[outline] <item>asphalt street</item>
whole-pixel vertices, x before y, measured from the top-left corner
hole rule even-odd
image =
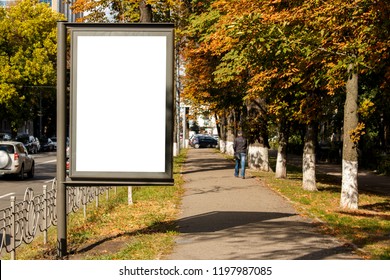
[[[34,178],[25,178],[23,181],[15,177],[5,176],[0,176],[0,210],[10,206],[10,197],[15,196],[17,201],[22,201],[24,197],[26,189],[29,188],[33,189],[34,195],[43,194],[43,185],[48,185],[46,186],[51,187],[53,179],[56,177],[56,152],[49,152],[45,153],[41,153],[32,155],[35,161],[35,173]]]

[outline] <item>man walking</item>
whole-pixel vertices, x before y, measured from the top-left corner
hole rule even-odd
[[[239,176],[239,170],[241,167],[241,175],[242,179],[245,179],[245,169],[246,159],[247,145],[247,141],[243,136],[242,131],[238,131],[237,136],[234,141],[233,145],[235,160],[235,170],[234,174],[236,178],[237,177]]]

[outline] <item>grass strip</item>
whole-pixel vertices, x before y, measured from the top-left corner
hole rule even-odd
[[[287,165],[287,171],[288,175],[286,179],[276,179],[274,172],[250,172],[267,186],[292,202],[298,212],[304,215],[317,220],[319,229],[324,233],[335,236],[339,239],[351,244],[357,248],[359,253],[365,259],[390,260],[390,200],[388,196],[381,195],[373,193],[360,191],[359,196],[359,209],[351,211],[342,210],[339,206],[341,193],[341,184],[340,179],[334,176],[323,174],[317,174],[317,185],[318,191],[314,192],[305,191],[302,187],[302,172],[301,168],[291,165]],[[275,159],[270,159],[271,167],[275,170],[276,163]]]
[[[127,187],[117,188],[117,194],[106,200],[103,194],[98,209],[93,205],[88,206],[86,219],[81,211],[70,215],[68,223],[68,243],[71,259],[106,260],[124,259],[129,260],[158,260],[170,253],[174,244],[173,238],[178,234],[175,223],[182,193],[183,181],[180,174],[180,169],[186,158],[186,150],[182,150],[181,154],[175,158],[174,167],[175,186],[169,187],[141,187],[133,188],[133,205],[127,205]],[[317,192],[310,192],[302,190],[302,172],[300,167],[288,165],[288,177],[284,179],[276,179],[274,173],[268,172],[249,171],[267,186],[280,194],[290,201],[301,215],[307,216],[318,221],[318,229],[323,232],[355,245],[362,257],[369,259],[377,259],[386,260],[390,259],[390,201],[389,197],[367,192],[359,192],[359,209],[354,211],[345,211],[340,209],[339,205],[341,189],[341,184],[338,177],[322,174],[317,174]],[[17,249],[17,259],[56,259],[56,228],[51,228],[49,235],[50,242],[43,246],[42,238],[38,238],[32,244],[23,246]],[[275,159],[270,158],[271,167],[275,168]]]
[[[128,206],[128,187],[117,187],[116,194],[111,190],[108,200],[104,194],[100,198],[98,208],[92,203],[87,206],[86,217],[84,217],[82,209],[68,216],[68,243],[69,259],[106,260],[124,259],[129,260],[157,260],[170,253],[174,244],[174,237],[178,234],[175,222],[179,208],[184,183],[180,171],[185,160],[187,150],[183,149],[180,154],[174,158],[174,178],[175,182],[173,186],[155,186],[133,187],[133,204]],[[49,231],[49,241],[45,246],[40,236],[30,244],[21,246],[16,252],[17,259],[31,260],[42,259],[56,259],[56,243],[57,235],[56,228],[52,227]]]

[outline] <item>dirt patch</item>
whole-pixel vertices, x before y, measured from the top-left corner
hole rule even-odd
[[[68,257],[69,260],[82,260],[98,256],[114,254],[120,251],[125,248],[130,241],[132,237],[124,235],[126,236],[118,236],[104,239],[100,241],[93,244],[88,245],[75,251],[70,253]]]

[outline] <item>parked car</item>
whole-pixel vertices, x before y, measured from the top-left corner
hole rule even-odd
[[[57,148],[57,138],[58,137],[54,136],[50,138],[52,140],[55,151]]]
[[[9,133],[5,133],[1,132],[0,135],[0,141],[8,141],[12,139],[11,135]]]
[[[0,141],[0,175],[6,175],[10,174],[13,175],[17,175],[22,181],[25,177],[26,172],[29,178],[34,178],[35,163],[34,159],[29,155],[27,150],[25,146],[21,142],[9,141]]]
[[[209,135],[205,134],[198,134],[196,135],[195,135],[191,138],[190,145],[195,148],[210,147],[214,147],[214,148],[218,147],[218,142],[216,139]]]
[[[22,134],[17,136],[16,136],[15,140],[24,144],[24,145],[27,149],[28,152],[32,154],[37,153],[40,151],[40,144],[39,139],[31,135],[26,134]]]
[[[56,148],[56,144],[52,139],[47,137],[42,137],[40,141],[40,149],[43,151],[54,151]]]

